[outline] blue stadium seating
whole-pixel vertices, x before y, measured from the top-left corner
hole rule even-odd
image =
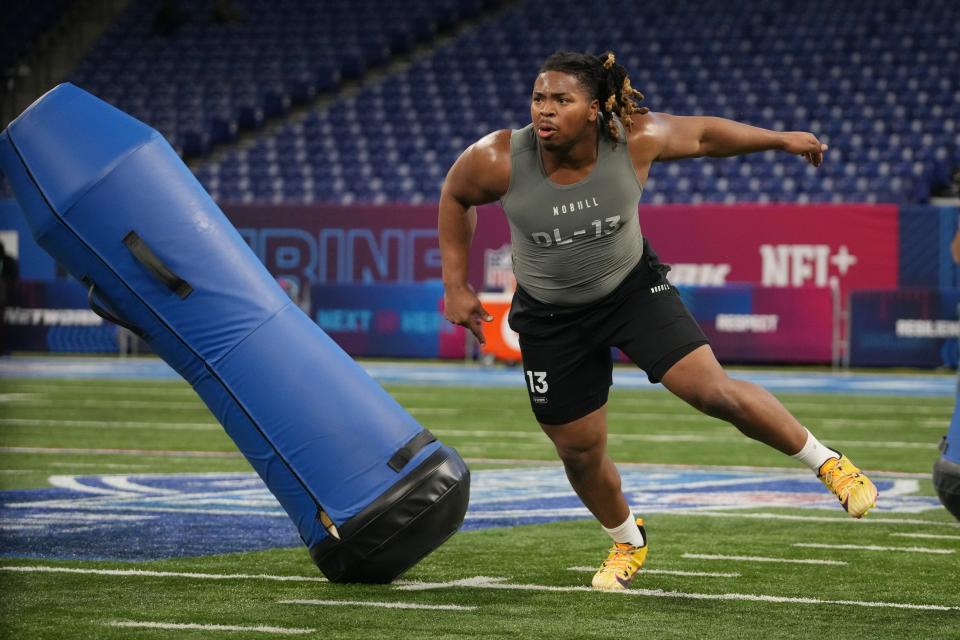
[[[75,72],[70,80],[162,131],[179,151],[188,156],[205,155],[213,144],[233,141],[240,131],[261,129],[266,121],[288,113],[292,106],[310,101],[320,92],[335,90],[343,80],[359,77],[368,69],[388,62],[392,56],[408,52],[416,43],[431,40],[439,30],[477,13],[483,6],[481,0],[414,0],[400,4],[379,0],[340,1],[319,3],[311,0],[277,0],[267,3],[254,0],[235,0],[229,3],[237,12],[228,19],[214,19],[214,0],[173,3],[178,9],[178,26],[160,36],[155,19],[170,0],[142,0],[134,2],[118,24],[102,39]]]
[[[540,61],[557,49],[615,51],[651,109],[670,113],[719,115],[774,129],[815,131],[832,148],[818,171],[796,158],[770,152],[735,159],[686,161],[653,167],[644,202],[923,202],[960,164],[960,5],[952,0],[877,0],[868,3],[774,0],[716,3],[682,0],[641,11],[630,0],[611,0],[600,5],[573,0],[557,0],[548,6],[529,0],[503,7],[436,47],[435,33],[497,5],[496,0],[369,0],[316,3],[310,0],[236,1],[244,20],[222,25],[209,18],[212,0],[190,1],[188,21],[172,37],[151,36],[152,20],[162,0],[136,0],[122,20],[84,60],[72,80],[160,129],[183,154],[201,156],[195,173],[219,201],[314,202],[423,202],[436,200],[446,171],[465,146],[493,129],[522,127],[529,119],[528,95]],[[340,91],[343,79],[356,78],[425,42],[435,46],[356,90]],[[289,123],[265,132],[263,126],[321,92],[331,92],[332,100]],[[213,145],[232,142],[244,131],[254,132],[238,148],[201,160]]]
[[[446,170],[466,145],[493,129],[523,126],[528,119],[527,97],[539,62],[555,49],[615,50],[652,109],[674,113],[720,115],[772,128],[814,130],[831,146],[826,163],[817,171],[799,159],[768,153],[730,160],[705,160],[655,166],[644,198],[651,202],[748,201],[844,202],[918,202],[960,162],[960,78],[956,42],[960,42],[960,4],[942,0],[907,4],[890,0],[872,3],[840,3],[818,0],[798,5],[787,0],[710,5],[687,0],[640,13],[627,1],[605,3],[605,11],[576,0],[559,0],[548,7],[529,1],[477,26],[428,56],[349,97],[342,97],[298,123],[257,141],[244,155],[234,153],[198,168],[198,177],[222,200],[277,200],[350,202],[435,201]],[[306,163],[312,168],[310,181],[287,172],[285,181],[248,183],[238,176]],[[325,165],[340,165],[336,175]]]
[[[6,85],[5,79],[17,72],[12,68],[25,58],[43,32],[52,27],[68,5],[67,0],[5,0],[1,13],[3,18],[0,22],[0,82],[0,86]]]

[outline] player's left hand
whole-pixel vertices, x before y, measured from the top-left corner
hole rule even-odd
[[[828,145],[821,143],[814,134],[807,132],[783,132],[784,141],[783,150],[789,153],[803,156],[809,163],[815,167],[819,167],[823,161],[825,151],[828,149]]]

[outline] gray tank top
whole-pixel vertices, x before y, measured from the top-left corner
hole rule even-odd
[[[589,175],[572,185],[559,185],[548,179],[542,165],[538,143],[532,124],[511,133],[511,175],[508,190],[500,200],[511,229],[513,267],[518,284],[535,299],[544,303],[567,306],[593,302],[612,292],[625,278],[642,257],[643,246],[638,217],[638,205],[643,189],[632,166],[625,138],[615,146],[604,135],[600,135],[597,161]]]

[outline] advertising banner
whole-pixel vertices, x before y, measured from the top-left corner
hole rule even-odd
[[[676,205],[640,207],[641,228],[663,261],[672,264],[674,271],[668,276],[674,284],[719,286],[730,283],[750,283],[766,287],[828,287],[835,282],[843,294],[854,289],[898,287],[899,247],[898,208],[892,205],[856,205],[737,204],[733,205]]]
[[[707,336],[718,359],[725,362],[762,363],[830,363],[832,359],[833,329],[833,296],[829,289],[810,287],[792,289],[783,287],[756,287],[749,285],[729,285],[721,288],[709,287],[684,287],[680,289],[682,298]]]
[[[23,351],[84,352],[118,352],[117,327],[104,321],[87,307],[87,296],[85,288],[75,280],[57,280],[53,281],[31,281],[19,282],[2,310],[2,331],[0,335],[0,352]]]
[[[464,329],[449,323],[442,315],[442,286],[438,281],[417,284],[377,284],[352,286],[336,285],[314,285],[311,291],[311,317],[342,348],[351,356],[441,358],[463,358],[465,349]]]
[[[223,204],[224,211],[271,273],[278,277],[288,278],[300,287],[318,284],[408,283],[437,280],[442,277],[438,238],[436,205],[392,205],[376,206]],[[509,257],[509,229],[502,212],[498,206],[481,207],[471,252],[470,282],[478,291],[490,287],[484,284],[485,260],[490,260],[488,253]]]
[[[898,284],[899,226],[896,205],[826,204],[640,205],[641,228],[663,261],[673,265],[670,277],[674,285],[721,286],[730,283],[749,283],[769,287],[828,287],[835,281],[842,293],[857,288],[895,288]],[[354,284],[416,282],[441,278],[436,205],[337,206],[333,205],[226,205],[224,210],[273,275],[293,278],[296,282]],[[477,290],[496,289],[509,285],[509,226],[498,204],[478,208],[478,222],[471,251],[470,281]]]
[[[956,341],[960,331],[956,306],[960,300],[960,289],[906,288],[897,290],[854,291],[851,297],[850,366],[889,366],[922,367],[955,366],[957,358]]]
[[[760,363],[782,363],[786,362],[828,364],[832,359],[833,329],[833,298],[830,289],[807,287],[797,289],[756,287],[751,285],[730,285],[726,287],[680,287],[681,296],[708,338],[717,357],[725,362]],[[510,296],[503,294],[481,294],[481,301],[494,320],[483,325],[487,343],[482,352],[505,362],[521,361],[518,336],[508,327],[507,318],[510,307]],[[618,360],[625,363],[627,358],[618,352]]]

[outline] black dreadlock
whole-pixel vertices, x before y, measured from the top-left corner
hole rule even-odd
[[[548,57],[541,66],[539,72],[556,71],[573,75],[587,91],[591,99],[598,99],[604,114],[616,114],[628,131],[633,125],[631,114],[637,113],[642,115],[650,111],[645,107],[639,107],[634,100],[640,101],[644,100],[644,95],[632,87],[625,68],[616,62],[614,53],[609,51],[599,56],[578,52],[558,51]],[[607,126],[603,133],[615,143],[619,140],[619,131],[613,118],[607,117]]]

